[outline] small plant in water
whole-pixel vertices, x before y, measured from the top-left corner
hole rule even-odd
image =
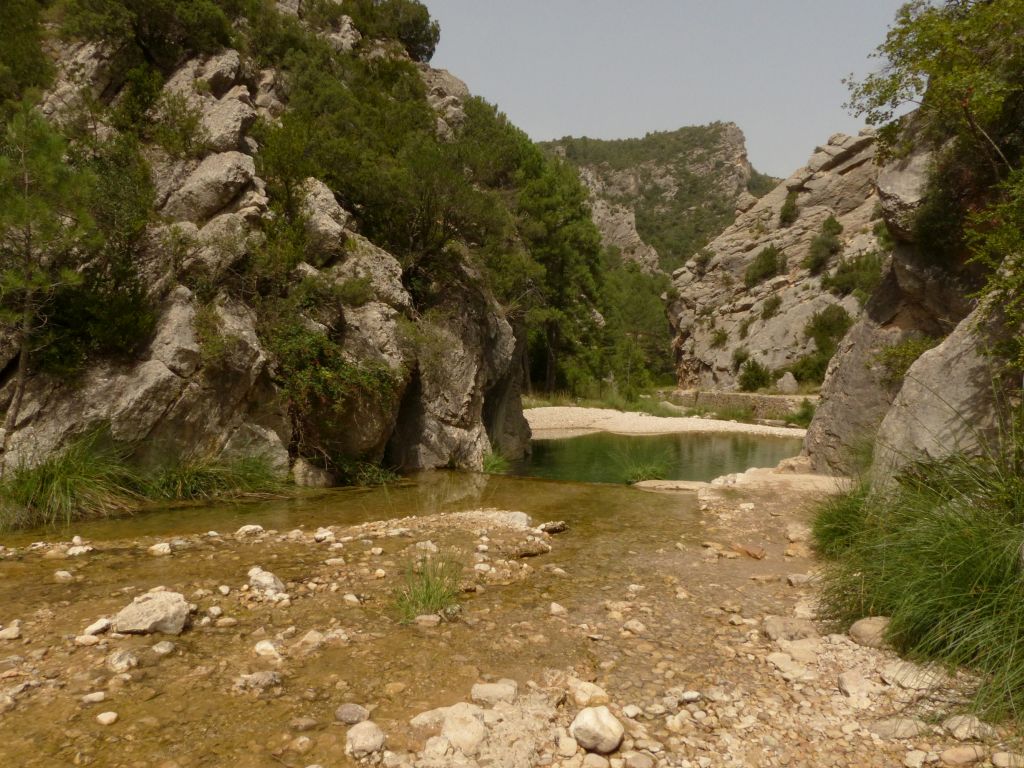
[[[499,452],[491,451],[484,455],[483,459],[482,472],[489,474],[504,474],[510,471],[511,465],[508,459]]]
[[[634,450],[614,454],[611,459],[618,469],[616,473],[625,484],[633,484],[647,480],[667,479],[671,473],[673,465],[673,456],[670,450],[665,448],[639,447]]]
[[[435,614],[448,615],[456,605],[462,568],[461,563],[449,556],[436,556],[422,559],[416,563],[408,564],[403,583],[394,593],[394,606],[401,623],[406,624],[411,623],[417,616]]]

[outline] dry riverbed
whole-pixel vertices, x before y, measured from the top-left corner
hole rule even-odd
[[[600,768],[795,766],[1014,765],[1015,734],[962,717],[964,680],[918,669],[875,645],[869,625],[855,634],[832,634],[814,620],[814,560],[808,546],[807,509],[823,489],[797,473],[756,471],[669,497],[613,491],[651,506],[651,515],[626,510],[601,528],[542,526],[558,516],[529,520],[514,510],[479,509],[341,526],[281,531],[245,526],[233,531],[125,540],[42,542],[0,550],[0,757],[13,766],[293,767],[350,765],[360,761],[388,766],[548,766]],[[410,562],[444,553],[463,562],[459,612],[399,626],[390,604]]]

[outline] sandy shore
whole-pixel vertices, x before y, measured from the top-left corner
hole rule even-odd
[[[719,420],[690,417],[662,417],[641,413],[603,409],[576,407],[542,407],[525,409],[524,413],[530,425],[534,439],[547,439],[562,438],[599,432],[606,432],[625,435],[646,435],[688,433],[737,433],[767,436],[801,438],[805,436],[806,430],[799,428],[775,427]]]

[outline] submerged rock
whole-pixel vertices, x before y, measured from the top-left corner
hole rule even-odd
[[[351,727],[346,735],[345,753],[357,759],[367,757],[381,751],[384,747],[386,739],[385,735],[378,725],[367,719]]]

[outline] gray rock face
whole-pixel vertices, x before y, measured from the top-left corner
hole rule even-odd
[[[206,106],[202,115],[202,126],[206,133],[208,145],[213,152],[225,152],[242,149],[244,135],[256,120],[257,114],[252,102],[248,88],[244,86],[236,86],[221,98]]]
[[[230,151],[208,156],[189,176],[182,187],[171,195],[164,207],[165,215],[185,220],[202,221],[223,210],[255,177],[255,166],[252,158],[239,152]]]
[[[923,353],[907,372],[901,387],[879,428],[875,442],[874,472],[886,475],[906,464],[923,459],[940,459],[959,452],[974,454],[994,446],[1001,429],[999,404],[1008,402],[1001,388],[998,358],[986,353],[1009,331],[986,316],[986,310],[983,306],[964,318],[941,344]]]
[[[727,389],[735,387],[739,368],[734,363],[738,349],[772,369],[784,368],[814,350],[814,343],[803,331],[814,314],[838,303],[854,318],[861,314],[860,304],[851,296],[841,298],[820,289],[819,278],[802,265],[825,220],[831,215],[843,226],[841,255],[833,256],[825,271],[833,269],[844,259],[880,249],[872,230],[876,200],[875,192],[874,139],[870,134],[851,136],[837,134],[815,152],[806,165],[744,212],[696,258],[672,275],[678,298],[669,306],[669,317],[677,335],[674,342],[679,383],[682,388]],[[781,273],[748,288],[744,285],[745,272],[758,255],[771,245],[784,255],[785,267]],[[799,216],[787,227],[780,223],[780,212],[789,194],[795,191]]]
[[[849,634],[851,638],[860,645],[875,648],[881,648],[884,644],[884,634],[890,622],[889,618],[877,616],[864,618],[857,621],[850,627]]]
[[[189,606],[183,595],[173,592],[160,591],[147,593],[136,598],[114,617],[114,631],[129,634],[142,634],[159,633],[173,635],[179,635],[183,630],[189,615]]]
[[[570,734],[586,751],[607,754],[616,750],[622,742],[624,735],[624,729],[622,725],[606,706],[584,708],[577,714],[569,729]]]

